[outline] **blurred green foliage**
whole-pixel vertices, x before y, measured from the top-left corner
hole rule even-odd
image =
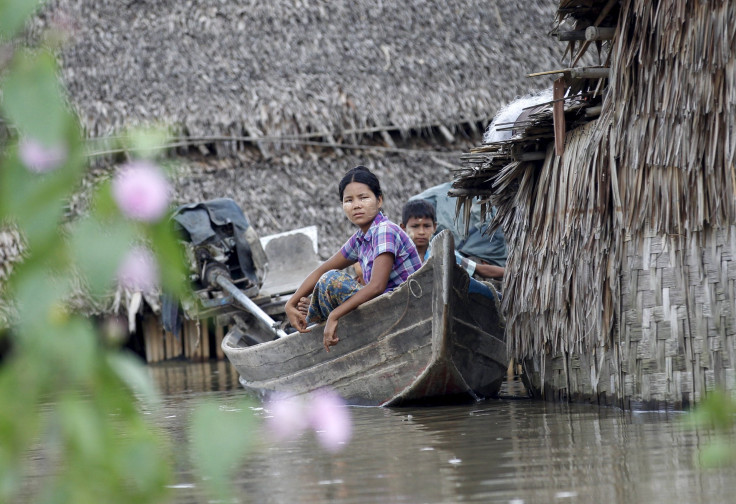
[[[712,433],[712,437],[700,450],[698,454],[700,463],[705,467],[718,467],[726,465],[734,465],[736,461],[736,445],[733,440],[736,429],[736,401],[732,395],[725,391],[717,389],[708,393],[702,402],[697,405],[686,417],[686,423],[691,427]]]
[[[140,407],[155,408],[159,397],[142,362],[104,338],[93,322],[69,310],[64,300],[81,278],[90,296],[103,296],[114,287],[117,264],[135,242],[149,243],[159,262],[162,289],[178,295],[184,294],[184,275],[180,247],[166,219],[153,223],[133,222],[119,213],[107,182],[95,193],[90,214],[74,223],[65,223],[65,209],[69,198],[80,186],[87,164],[79,123],[68,105],[57,76],[58,71],[54,54],[45,48],[22,49],[16,39],[27,21],[42,2],[27,0],[0,0],[0,49],[15,52],[5,67],[0,59],[0,128],[8,129],[0,139],[0,175],[0,225],[17,226],[23,237],[26,254],[4,286],[0,286],[0,302],[15,306],[19,315],[0,336],[9,340],[9,350],[0,363],[0,502],[13,502],[18,497],[28,465],[28,450],[43,445],[44,481],[34,490],[36,502],[85,504],[161,502],[166,499],[173,474],[171,448],[161,432],[146,422]],[[195,412],[192,427],[194,458],[206,480],[216,484],[218,495],[230,495],[223,479],[248,450],[251,440],[252,420],[243,420],[244,403],[241,413],[223,412],[211,404],[204,404]],[[58,167],[41,173],[24,165],[19,145],[28,137],[46,147],[63,146],[64,157]],[[126,151],[138,157],[154,157],[165,133],[140,130],[125,137]]]

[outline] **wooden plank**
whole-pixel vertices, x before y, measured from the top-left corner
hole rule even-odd
[[[200,337],[202,348],[202,355],[204,360],[209,360],[210,356],[209,339],[209,333],[207,324],[206,320],[204,321],[197,321],[195,325],[196,329],[200,335]]]
[[[189,338],[189,334],[184,329],[182,326],[181,332],[181,336],[183,348],[183,355],[186,360],[191,360],[192,350],[192,343]]]
[[[554,80],[553,95],[553,99],[556,100],[553,106],[553,114],[555,145],[555,152],[558,157],[563,155],[565,147],[565,135],[566,127],[564,113],[564,104],[561,100],[564,96],[567,86],[564,76]]]
[[[143,333],[145,352],[146,362],[149,363],[156,362],[156,357],[154,353],[154,348],[156,336],[156,330],[158,327],[157,321],[152,317],[149,316],[145,318],[143,326]]]
[[[217,359],[221,360],[225,358],[224,352],[223,352],[221,347],[222,341],[224,337],[225,332],[225,328],[215,322],[214,329],[215,327],[215,337],[216,351]]]
[[[151,333],[152,362],[160,362],[164,357],[164,351],[163,347],[164,341],[163,333],[159,322],[151,316],[152,324],[155,324],[155,329]]]
[[[172,332],[174,358],[178,358],[182,356],[183,352],[183,333],[180,331],[179,337]]]
[[[168,331],[164,331],[164,359],[167,360],[174,358],[173,347],[173,335]]]
[[[201,361],[203,357],[202,344],[201,340],[199,335],[194,321],[186,321],[186,329],[189,335],[189,339],[192,343],[192,349],[191,359],[197,362]]]

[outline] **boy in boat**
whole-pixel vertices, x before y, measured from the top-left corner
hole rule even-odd
[[[470,208],[469,221],[466,225],[458,226],[456,215],[457,198],[448,195],[452,188],[452,182],[447,182],[429,188],[419,194],[412,196],[409,200],[419,199],[428,201],[434,207],[437,232],[448,228],[453,234],[455,241],[455,248],[465,257],[472,259],[479,264],[487,264],[505,267],[507,256],[507,246],[503,231],[499,229],[494,230],[492,234],[487,232],[488,224],[483,222],[480,203],[474,200]],[[496,214],[495,206],[489,209],[491,219]]]
[[[412,199],[405,204],[402,213],[402,221],[400,225],[413,241],[423,263],[431,254],[430,241],[437,228],[434,206],[426,200],[418,199]],[[456,249],[455,254],[457,264],[467,271],[470,278],[469,293],[479,293],[494,300],[493,292],[488,285],[473,279],[474,274],[484,278],[503,278],[504,268],[494,265],[478,263],[463,256]]]

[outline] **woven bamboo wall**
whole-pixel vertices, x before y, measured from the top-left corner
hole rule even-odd
[[[679,404],[697,403],[703,393],[716,387],[734,390],[734,351],[736,324],[734,317],[736,266],[736,227],[708,229],[688,236],[664,236],[653,233],[643,233],[627,242],[626,252],[629,269],[623,272],[622,299],[625,309],[621,338],[627,357],[623,363],[625,395],[631,399]]]
[[[585,352],[557,352],[527,362],[536,386],[543,390],[548,399],[589,401],[635,408],[681,408],[698,402],[703,394],[716,388],[736,391],[736,309],[736,225],[728,228],[710,229],[687,236],[667,236],[651,232],[627,237],[624,243],[624,266],[621,271],[621,310],[611,344],[592,348]]]

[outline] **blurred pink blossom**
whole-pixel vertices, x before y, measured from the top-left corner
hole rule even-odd
[[[132,291],[138,291],[148,293],[153,293],[156,289],[159,283],[159,271],[157,262],[152,252],[148,249],[144,247],[133,247],[126,255],[123,259],[118,270],[117,275],[120,285]]]
[[[164,215],[168,207],[171,188],[167,179],[159,167],[149,161],[135,161],[122,166],[119,170],[112,182],[112,191],[114,199],[124,215],[133,219],[148,222],[157,221]]]
[[[268,402],[266,408],[271,415],[267,418],[267,426],[273,438],[278,441],[293,439],[309,428],[315,431],[317,439],[323,448],[331,452],[339,451],[350,439],[352,432],[352,426],[349,410],[340,396],[332,390],[322,389],[307,396],[289,397],[282,395],[274,395]]]
[[[19,157],[23,164],[31,171],[37,173],[44,173],[52,171],[60,167],[66,161],[68,153],[66,146],[60,144],[54,146],[48,147],[36,140],[31,138],[24,138],[19,143]]]
[[[342,398],[334,391],[323,389],[313,393],[310,399],[308,414],[309,414],[309,423],[316,433],[319,441],[326,450],[333,452],[339,451],[350,439],[352,432],[352,427],[350,413]]]
[[[309,426],[303,399],[298,397],[291,397],[280,394],[274,394],[268,401],[267,409],[271,414],[267,419],[267,427],[273,437],[277,441],[284,441],[293,439],[297,437]]]

